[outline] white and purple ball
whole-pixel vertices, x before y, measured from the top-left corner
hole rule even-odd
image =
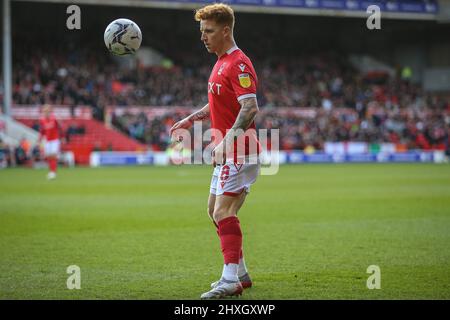
[[[104,34],[104,38],[105,44],[109,51],[115,55],[119,55],[120,56],[134,54],[139,48],[141,44],[142,40],[142,34],[140,29],[138,25],[134,22],[128,19],[123,18],[117,19],[110,23],[107,27]]]

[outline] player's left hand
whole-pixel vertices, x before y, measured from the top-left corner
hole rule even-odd
[[[181,129],[189,129],[192,125],[193,124],[191,120],[190,120],[188,116],[187,118],[181,120],[174,124],[170,129],[169,134],[172,140],[173,141],[180,142],[183,140],[183,136],[181,135],[175,137],[174,134],[175,131]]]

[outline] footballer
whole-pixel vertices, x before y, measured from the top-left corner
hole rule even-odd
[[[44,105],[42,109],[43,114],[40,120],[40,132],[38,142],[39,145],[44,137],[45,139],[44,152],[48,165],[49,171],[47,177],[47,179],[51,180],[56,178],[58,156],[60,151],[60,145],[59,132],[61,131],[61,127],[55,117],[52,113],[52,108],[48,105]]]
[[[208,213],[216,227],[224,260],[223,272],[219,280],[211,284],[211,289],[201,295],[201,299],[214,299],[243,294],[243,289],[253,286],[245,262],[242,248],[243,236],[237,214],[250,190],[250,186],[255,182],[260,171],[258,156],[260,148],[256,133],[254,119],[259,110],[256,96],[258,81],[257,76],[251,61],[235,43],[233,32],[235,20],[233,9],[226,4],[216,3],[204,7],[195,11],[195,19],[200,25],[201,40],[209,53],[216,54],[218,58],[212,70],[208,83],[208,102],[203,108],[174,124],[171,130],[171,135],[178,129],[189,129],[195,121],[211,119],[213,151],[214,167],[212,175],[208,205]]]

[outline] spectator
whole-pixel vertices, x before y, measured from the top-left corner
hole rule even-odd
[[[22,165],[26,163],[27,159],[27,155],[25,151],[21,145],[18,145],[15,149],[14,151],[15,155],[15,163],[18,165]]]
[[[4,168],[8,166],[8,158],[7,160],[8,155],[8,151],[9,147],[3,142],[1,138],[0,139],[0,168]]]
[[[24,152],[27,158],[30,153],[30,150],[31,146],[29,141],[24,137],[23,137],[20,142],[20,145]]]

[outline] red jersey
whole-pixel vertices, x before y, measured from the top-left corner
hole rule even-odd
[[[45,137],[47,141],[50,141],[59,139],[59,129],[58,124],[55,117],[51,114],[49,118],[43,117],[40,120],[40,134]]]
[[[241,108],[239,101],[246,98],[256,97],[258,80],[253,66],[250,60],[240,49],[235,46],[229,50],[218,59],[211,73],[208,83],[208,99],[210,111],[211,124],[211,128],[219,130],[222,136],[218,138],[213,129],[212,137],[214,144],[218,145],[228,131],[234,124]],[[252,149],[259,153],[260,147],[257,139],[255,123],[253,121],[245,133],[249,137],[245,144],[245,155],[253,154]],[[250,153],[248,147],[249,143],[254,145],[250,149]],[[258,151],[254,149],[255,145]],[[235,146],[235,155],[237,150]]]

